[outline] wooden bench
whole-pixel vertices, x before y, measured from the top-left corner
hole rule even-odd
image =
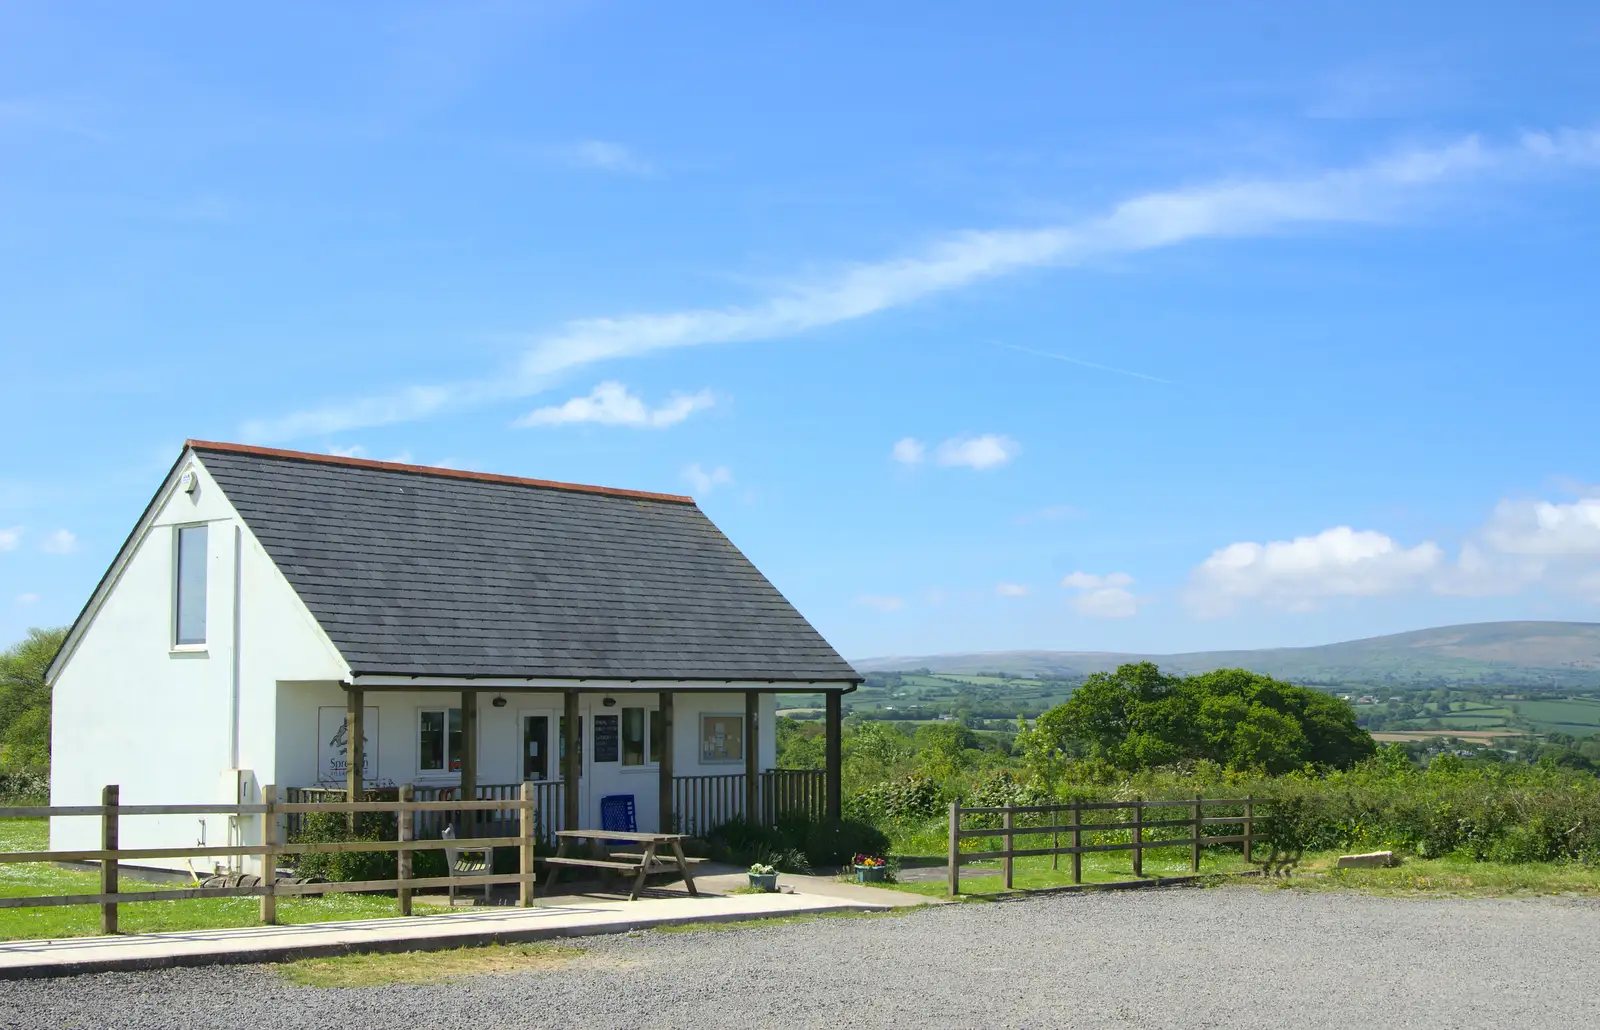
[[[557,855],[538,859],[552,867],[544,886],[544,892],[548,897],[563,867],[588,867],[614,872],[633,872],[634,879],[629,898],[637,901],[647,876],[656,873],[675,871],[681,876],[689,895],[699,897],[689,866],[704,860],[687,858],[683,853],[682,842],[688,836],[680,834],[646,833],[610,830],[563,830],[556,833],[560,840]],[[645,845],[642,852],[613,854],[608,849],[608,842],[620,842]],[[589,857],[573,856],[571,850],[574,841],[589,841],[595,854]],[[670,857],[657,858],[657,850],[670,847]]]

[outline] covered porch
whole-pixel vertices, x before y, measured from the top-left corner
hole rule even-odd
[[[513,799],[527,782],[538,803],[540,834],[548,839],[561,829],[614,828],[621,808],[635,813],[637,829],[701,836],[739,815],[769,825],[791,812],[821,821],[839,819],[842,698],[855,684],[654,682],[439,681],[418,677],[359,677],[343,686],[343,784],[321,780],[316,787],[290,788],[293,795],[307,800],[363,790],[404,791],[416,800]],[[825,764],[822,770],[775,769],[774,694],[821,694],[824,699]],[[366,722],[382,703],[414,720],[415,761],[407,764],[393,754],[397,734],[385,727],[387,776],[379,776],[365,751],[375,736]],[[451,821],[447,812],[416,826],[419,837],[434,837]],[[431,699],[414,705],[405,696]],[[487,721],[494,733],[480,732]],[[481,817],[498,822],[496,812]]]

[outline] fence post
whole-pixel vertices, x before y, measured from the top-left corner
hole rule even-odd
[[[1253,861],[1253,840],[1254,836],[1253,817],[1253,795],[1247,795],[1244,807],[1244,838],[1243,849],[1245,862],[1250,865]]]
[[[119,847],[119,822],[117,810],[119,803],[119,785],[107,785],[103,787],[101,803],[103,807],[101,841],[101,850],[114,853]],[[101,859],[101,894],[116,895],[118,888],[118,861],[112,854]],[[118,933],[118,908],[114,899],[102,903],[100,907],[100,931],[102,935],[112,935]]]
[[[521,784],[519,816],[520,844],[519,849],[519,871],[523,878],[519,883],[519,902],[522,907],[532,907],[534,903],[534,847],[536,814],[534,802],[534,785],[530,782],[525,781]]]
[[[952,898],[960,894],[959,874],[959,834],[960,808],[958,802],[952,802],[949,807],[948,868],[948,893]]]
[[[399,786],[397,793],[397,838],[399,842],[409,842],[416,839],[415,822],[415,811],[405,806],[413,801],[415,792],[411,783]],[[397,849],[397,880],[406,881],[412,878],[414,869],[414,851],[405,848]],[[397,891],[397,907],[399,916],[410,916],[412,912],[412,890],[402,885]]]
[[[262,815],[261,838],[263,846],[267,849],[261,858],[261,884],[264,891],[260,899],[259,917],[261,923],[270,925],[277,923],[276,902],[276,878],[277,856],[272,847],[278,843],[277,836],[278,821],[275,806],[277,797],[275,785],[266,785],[261,788],[261,800],[265,809]]]
[[[1003,826],[1006,831],[1004,838],[1007,855],[1004,859],[1004,881],[1006,890],[1013,890],[1013,865],[1014,861],[1010,854],[1014,849],[1014,838],[1011,832],[1014,825],[1014,814],[1011,806],[1007,806],[1003,814]]]
[[[1133,836],[1133,877],[1142,877],[1142,845],[1143,799],[1136,797],[1134,801],[1134,824],[1132,832]]]
[[[1081,832],[1079,828],[1081,824],[1081,802],[1076,800],[1072,804],[1072,824],[1071,838],[1073,850],[1072,859],[1072,875],[1074,884],[1081,884],[1082,877]]]
[[[1193,873],[1200,872],[1202,856],[1201,841],[1203,825],[1202,807],[1203,803],[1201,794],[1197,792],[1193,810],[1193,832],[1192,859],[1191,864]]]

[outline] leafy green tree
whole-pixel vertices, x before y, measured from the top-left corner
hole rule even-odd
[[[1371,737],[1359,727],[1349,706],[1327,695],[1244,670],[1223,670],[1182,678],[1163,674],[1153,663],[1123,665],[1114,672],[1092,674],[1068,702],[1040,716],[1028,746],[1034,752],[1081,753],[1123,769],[1138,770],[1185,761],[1208,760],[1235,770],[1261,770],[1275,775],[1306,765],[1344,768],[1375,753]]]
[[[822,769],[825,765],[825,744],[821,726],[814,722],[805,722],[786,716],[780,716],[776,724],[777,766],[784,769]]]
[[[50,757],[50,725],[51,691],[45,680],[46,672],[65,639],[67,629],[34,629],[29,630],[27,637],[0,654],[0,772],[41,771],[48,768]]]

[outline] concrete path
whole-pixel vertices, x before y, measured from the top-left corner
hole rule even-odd
[[[898,893],[854,886],[861,895],[837,896],[828,892],[717,896],[709,893],[719,885],[712,877],[703,898],[657,894],[637,901],[564,897],[529,908],[477,907],[414,917],[99,937],[0,942],[0,980],[193,965],[277,962],[318,955],[446,949],[469,946],[622,932],[667,924],[734,921],[842,910],[879,911],[898,905]]]

